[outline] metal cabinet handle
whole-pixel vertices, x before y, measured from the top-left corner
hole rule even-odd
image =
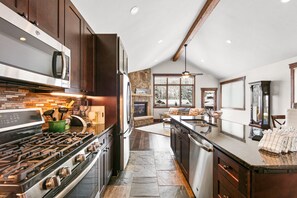
[[[223,195],[223,198],[231,198],[229,196],[225,195]]]
[[[223,168],[227,170],[228,169],[232,169],[232,167],[228,165],[223,165]]]
[[[26,19],[27,19],[27,14],[26,16],[25,12],[19,13],[18,11],[18,14]]]
[[[210,148],[205,145],[202,144],[197,141],[189,134],[188,135],[188,136],[190,140],[191,141],[199,147],[200,147],[208,152],[213,152],[213,148]]]

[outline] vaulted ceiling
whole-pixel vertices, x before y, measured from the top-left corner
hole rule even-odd
[[[297,56],[297,0],[292,0],[286,3],[280,2],[285,0],[221,0],[192,40],[189,44],[187,50],[187,60],[193,65],[219,78],[224,78],[254,68]],[[121,36],[129,57],[129,71],[135,71],[155,66],[161,62],[171,60],[195,19],[198,15],[207,0],[101,0],[71,0],[73,2],[96,33],[117,33]],[[135,6],[139,7],[139,12],[135,15],[130,15],[130,9]]]

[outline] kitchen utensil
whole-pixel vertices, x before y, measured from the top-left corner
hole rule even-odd
[[[52,120],[55,121],[56,120],[53,116],[53,115],[55,111],[54,109],[50,109],[52,110],[48,110],[43,113],[43,117],[44,116],[48,119],[49,116],[51,121]]]
[[[61,120],[62,120],[64,113],[67,113],[68,112],[68,108],[64,107],[59,107],[58,109],[59,113],[61,113],[60,121]]]
[[[64,132],[65,130],[66,121],[65,120],[61,120],[59,121],[49,121],[49,132]]]
[[[86,112],[89,108],[89,101],[85,98],[86,99],[82,99],[80,107],[80,116],[84,118],[86,117]]]

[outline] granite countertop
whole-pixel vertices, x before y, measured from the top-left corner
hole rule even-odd
[[[87,127],[81,127],[73,126],[69,128],[71,129],[67,130],[65,131],[67,132],[79,132],[83,131],[90,132],[94,133],[94,135],[99,137],[100,136],[103,134],[113,126],[114,126],[115,123],[112,122],[108,123],[108,122],[103,124],[99,124],[91,125],[92,126],[85,128]]]
[[[284,170],[293,169],[297,170],[297,152],[293,152],[288,154],[284,154],[278,155],[264,151],[258,151],[258,143],[260,142],[251,139],[251,135],[261,133],[261,129],[256,128],[229,121],[218,119],[210,119],[206,116],[171,116],[174,120],[180,123],[185,127],[189,129],[199,135],[203,137],[207,140],[214,145],[214,147],[220,150],[247,168],[255,170],[270,171],[274,169],[280,170]],[[198,125],[191,124],[191,120],[198,120]],[[203,124],[203,119],[207,124]]]

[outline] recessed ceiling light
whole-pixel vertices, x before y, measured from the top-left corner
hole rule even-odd
[[[204,59],[199,60],[203,63],[204,61],[205,63]]]
[[[154,62],[157,62],[159,60],[155,59]]]
[[[136,15],[138,13],[139,9],[139,7],[135,6],[133,7],[132,7],[130,11],[131,15]]]
[[[27,38],[23,37],[18,38],[22,41],[26,41],[26,39]]]
[[[163,43],[163,40],[159,40],[158,42],[159,44]]]
[[[281,3],[286,3],[290,2],[290,0],[280,0]]]
[[[226,40],[227,45],[228,44],[231,44],[233,42],[230,40]]]

